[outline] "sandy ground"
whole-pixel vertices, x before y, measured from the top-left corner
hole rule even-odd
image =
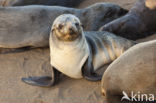
[[[0,103],[106,103],[102,95],[101,96],[100,82],[90,82],[83,79],[79,80],[69,78],[65,76],[62,76],[59,84],[55,86],[50,88],[46,88],[31,86],[25,84],[21,82],[21,77],[31,76],[50,75],[51,75],[51,69],[49,61],[49,48],[39,48],[37,49],[31,50],[23,52],[17,53],[4,54],[0,54]],[[97,0],[101,2],[103,1],[116,3],[127,9],[129,9],[136,0]],[[87,0],[82,3],[79,8],[82,8],[89,5],[94,3],[98,1],[94,0]],[[156,39],[156,34],[145,39],[138,40],[139,42],[142,41],[146,41],[154,39]]]

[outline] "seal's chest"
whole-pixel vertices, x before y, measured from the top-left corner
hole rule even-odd
[[[86,60],[86,59],[88,56],[88,55],[81,53],[77,54],[79,53],[73,53],[69,52],[71,53],[63,53],[65,54],[61,53],[63,54],[59,53],[60,54],[53,56],[52,54],[51,59],[51,65],[53,66],[60,71],[68,76],[72,77],[73,78],[82,78],[82,75],[81,70],[82,66]]]
[[[75,45],[76,46],[72,45],[73,47],[73,49],[70,45],[70,47],[61,47],[64,49],[61,49],[57,47],[53,44],[50,44],[50,53],[51,61],[51,65],[57,69],[57,70],[70,77],[75,78],[82,78],[82,73],[81,71],[82,67],[87,59],[89,55],[89,49],[86,42],[82,42],[81,44],[81,42]]]

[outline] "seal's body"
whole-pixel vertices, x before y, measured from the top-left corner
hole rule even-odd
[[[63,7],[57,6],[32,6],[12,7],[0,7],[0,48],[17,48],[30,46],[31,47],[44,47],[49,45],[49,37],[51,26],[52,25],[55,18],[60,15],[66,13],[73,14],[80,18],[80,19],[84,24],[84,30],[97,30],[103,25],[125,14],[126,10],[123,9],[116,5],[107,3],[99,3],[83,9],[76,9]]]
[[[55,5],[69,7],[75,7],[79,5],[83,0],[0,0],[0,5],[3,6],[18,6],[33,5],[50,5],[48,6],[52,5],[50,6]]]
[[[50,42],[51,60],[51,65],[52,65],[60,71],[69,76],[72,75],[71,77],[74,78],[83,78],[81,70],[86,61],[88,57],[92,57],[92,61],[94,69],[95,70],[96,70],[111,62],[121,55],[121,54],[133,45],[135,44],[134,42],[123,38],[121,38],[107,32],[86,32],[82,35],[84,35],[83,39],[78,39],[78,40],[71,43],[67,43],[57,42],[51,36]],[[65,73],[69,71],[71,73]],[[74,66],[70,66],[73,64],[74,64]],[[64,67],[67,65],[67,68]],[[76,62],[76,64],[73,63]],[[70,68],[71,70],[68,69]],[[58,65],[59,63],[59,67]],[[74,73],[75,71],[75,75]]]
[[[132,46],[135,45],[135,42],[122,38],[106,32],[89,32],[85,34],[83,31],[82,25],[80,21],[76,16],[69,14],[65,14],[58,17],[57,17],[53,24],[51,31],[50,38],[50,51],[51,65],[57,70],[70,77],[75,78],[81,78],[83,77],[88,80],[95,81],[101,80],[101,76],[96,73],[95,71],[106,64],[109,63],[114,60],[118,57],[126,50]],[[28,78],[23,78],[23,81],[27,83],[33,85],[46,86],[48,86],[40,83],[42,77],[40,77],[36,79]]]
[[[156,32],[156,0],[138,0],[138,1],[131,9],[126,15],[107,24],[103,26],[100,30],[107,31],[111,32],[123,37],[134,40],[148,36]]]
[[[124,94],[125,97],[125,92],[129,98],[130,99],[132,95],[131,94],[139,94],[137,95],[145,94],[149,96],[151,94],[155,96],[156,94],[156,54],[155,56],[156,50],[156,40],[152,40],[154,41],[144,42],[146,43],[140,43],[134,46],[128,50],[121,56],[117,59],[108,67],[103,76],[102,81],[102,91],[105,96],[107,100],[107,103],[121,103],[121,100]],[[144,102],[139,102],[139,97],[137,96],[135,96],[136,100],[138,100],[137,103],[151,103],[151,102],[149,101],[146,101],[146,99],[144,96]],[[154,99],[152,98],[154,97],[150,96],[150,100]],[[122,101],[125,103],[131,103],[130,101],[126,102]],[[126,100],[124,97],[123,100]],[[142,98],[141,95],[140,98]],[[156,102],[152,102],[152,103],[154,103]],[[156,101],[156,98],[154,98],[155,99]]]

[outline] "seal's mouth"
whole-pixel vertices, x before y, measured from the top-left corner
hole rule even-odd
[[[71,27],[68,32],[69,33],[67,34],[72,36],[73,35],[77,35],[77,33],[78,32],[74,31]]]

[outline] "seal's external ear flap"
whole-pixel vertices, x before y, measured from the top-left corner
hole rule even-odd
[[[53,31],[56,29],[52,28],[51,32],[55,32]]]
[[[84,25],[82,24],[81,23],[81,27],[84,28]]]
[[[55,25],[53,25],[51,30],[52,34],[55,30]]]
[[[56,28],[55,24],[53,24],[51,30],[52,34],[55,30],[55,26]]]

